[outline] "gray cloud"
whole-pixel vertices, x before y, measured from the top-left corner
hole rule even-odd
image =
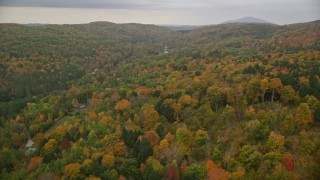
[[[2,0],[0,3],[1,6],[14,7],[46,7],[67,8],[118,8],[129,8],[142,7],[146,5],[146,3],[133,3],[133,1],[127,0],[117,0],[119,1],[111,0]]]
[[[218,23],[230,19],[235,19],[247,16],[253,16],[264,19],[268,21],[280,24],[308,21],[320,19],[320,0],[0,0],[0,22],[19,22],[24,21],[35,22],[44,21],[48,23],[52,22],[57,23],[65,23],[66,18],[62,18],[60,12],[64,12],[63,16],[74,17],[71,13],[80,13],[82,12],[77,10],[82,9],[83,14],[78,16],[89,21],[103,20],[117,22],[129,22],[165,24],[167,23],[174,24],[211,24]],[[69,23],[74,23],[83,22],[76,18],[68,20]],[[17,8],[22,8],[20,13]],[[41,10],[46,9],[48,12]]]
[[[70,8],[97,8],[120,9],[166,9],[179,8],[194,7],[200,4],[204,4],[193,0],[181,1],[183,0],[174,0],[170,1],[166,0],[127,0],[53,0],[0,0],[0,6],[15,7],[47,7]]]
[[[48,7],[71,8],[98,8],[121,9],[174,9],[197,8],[221,7],[236,6],[245,6],[271,4],[277,4],[280,2],[277,0],[259,0],[261,1],[253,0],[0,0],[0,6],[15,7]],[[301,2],[305,3],[309,1],[317,2],[317,0],[305,0],[307,1],[299,0],[285,0],[281,2],[292,3]]]
[[[123,9],[190,9],[197,9],[201,10],[210,9],[216,9],[225,10],[238,8],[237,11],[241,11],[244,8],[257,9],[270,8],[270,9],[279,7],[280,6],[285,13],[287,6],[294,6],[298,8],[304,7],[306,6],[311,8],[316,7],[320,9],[320,0],[0,0],[0,6],[11,7],[44,7],[67,8],[90,8]]]

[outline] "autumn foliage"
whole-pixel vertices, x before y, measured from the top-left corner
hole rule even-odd
[[[115,106],[115,109],[119,111],[125,110],[130,108],[131,106],[131,104],[128,100],[124,99],[119,101],[118,101]]]
[[[41,165],[43,161],[43,157],[33,157],[35,158],[31,158],[28,165],[27,170],[29,172],[31,172],[35,170]]]
[[[320,115],[320,21],[306,23],[290,25],[259,24],[249,23],[215,25],[181,31],[155,25],[129,24],[118,24],[106,22],[94,22],[90,24],[29,26],[14,24],[0,24],[0,179],[152,179],[184,179],[188,180],[207,179],[320,179],[319,129]],[[163,51],[164,46],[169,53]]]
[[[288,172],[289,171],[294,171],[294,160],[289,157],[290,156],[285,156],[282,160],[282,162],[286,168]]]
[[[154,147],[155,145],[159,144],[160,139],[158,135],[157,136],[156,132],[152,131],[146,131],[144,135],[144,137],[148,139]]]
[[[313,122],[313,118],[312,113],[310,109],[308,104],[306,103],[301,103],[298,107],[295,117],[295,122],[300,126],[304,128],[306,128]]]
[[[124,142],[118,142],[114,145],[113,149],[114,155],[118,156],[122,156],[125,155],[126,151],[126,146]]]
[[[220,168],[215,165],[213,161],[209,160],[207,162],[207,166],[208,172],[207,176],[209,180],[227,180],[228,178],[227,174],[224,169]]]
[[[66,167],[65,165],[64,171],[64,175],[69,178],[72,179],[76,178],[80,173],[80,169],[81,165],[78,163],[72,163],[68,164]]]
[[[171,165],[169,165],[166,172],[166,179],[169,180],[179,180],[179,174],[175,168]]]
[[[102,160],[102,164],[107,166],[111,166],[114,165],[115,161],[115,157],[113,153],[111,151],[110,153],[106,153],[103,157]]]
[[[63,151],[64,150],[68,149],[71,145],[68,139],[63,139],[60,143],[60,147]]]

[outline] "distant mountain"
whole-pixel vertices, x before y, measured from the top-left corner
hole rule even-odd
[[[239,19],[233,20],[229,20],[222,23],[222,24],[237,23],[261,23],[270,24],[274,24],[272,23],[267,21],[254,17],[244,17]]]
[[[29,23],[27,24],[22,24],[22,25],[31,27],[36,26],[45,26],[49,24],[37,23]]]
[[[171,30],[176,31],[190,30],[194,30],[199,28],[203,26],[199,25],[157,25],[159,26],[166,27]]]

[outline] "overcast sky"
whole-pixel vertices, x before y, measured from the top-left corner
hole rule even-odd
[[[191,25],[212,24],[217,24],[227,20],[237,19],[247,16],[251,16],[263,19],[278,24],[287,24],[311,21],[320,19],[320,0],[0,0],[0,23],[44,23],[65,24],[86,23],[96,21],[108,21],[118,23],[126,23],[130,22],[152,24],[187,24]]]

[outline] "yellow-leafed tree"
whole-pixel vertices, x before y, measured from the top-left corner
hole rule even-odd
[[[313,118],[312,113],[308,104],[306,103],[302,103],[298,106],[297,111],[295,115],[295,117],[294,119],[296,123],[299,126],[303,126],[301,127],[307,128],[309,124],[311,124],[313,122]]]
[[[115,161],[115,157],[113,153],[114,152],[110,152],[110,153],[105,154],[102,159],[102,164],[106,166],[110,166],[114,165]]]

